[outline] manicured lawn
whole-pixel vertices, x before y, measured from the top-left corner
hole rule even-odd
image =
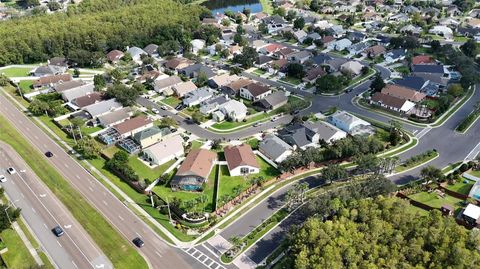
[[[402,74],[408,74],[410,73],[410,69],[406,66],[398,66],[400,67],[395,67],[394,70]]]
[[[265,121],[271,116],[267,113],[259,113],[259,114],[247,119],[245,122],[241,121],[242,122],[226,121],[225,121],[213,124],[212,127],[216,129],[224,130],[228,130],[234,128],[242,126],[249,125],[258,121]]]
[[[435,208],[440,208],[444,205],[447,204],[451,205],[455,207],[455,209],[461,208],[462,206],[461,204],[462,200],[456,198],[445,194],[445,197],[443,198],[439,196],[434,192],[429,193],[425,192],[421,192],[409,196],[410,198],[414,200],[431,206]]]
[[[301,80],[297,78],[291,77],[285,76],[287,77],[285,77],[280,80],[294,85],[298,85],[302,83],[302,81]]]
[[[180,103],[181,103],[181,99],[180,101],[177,97],[169,96],[171,97],[168,97],[160,101],[161,102],[174,108]]]
[[[369,68],[367,73],[365,75],[361,75],[356,77],[350,81],[349,85],[347,87],[351,86],[361,81],[374,74],[375,71],[371,68]]]
[[[193,140],[192,143],[191,149],[197,149],[201,147],[201,146],[205,143],[197,140]]]
[[[451,185],[447,185],[447,189],[463,194],[468,194],[470,190],[475,183],[476,182],[472,181],[464,179],[459,182],[454,183],[456,184]]]
[[[267,72],[263,70],[258,68],[259,69],[256,69],[252,72],[255,74],[259,75],[260,76],[265,74]]]
[[[199,112],[199,107],[195,106],[191,107],[188,107],[182,110],[181,112],[189,116],[192,116],[195,112]],[[205,119],[206,120],[207,120],[206,116]]]
[[[103,129],[103,128],[99,126],[91,127],[86,126],[82,126],[81,129],[82,132],[88,135],[99,131]]]
[[[123,238],[111,224],[76,191],[43,157],[40,152],[32,148],[28,142],[2,117],[0,117],[0,139],[11,145],[22,157],[32,169],[62,202],[89,234],[107,256],[116,268],[147,268],[146,262],[137,251],[135,251],[128,241]]]
[[[222,165],[220,171],[220,180],[218,194],[219,200],[219,204],[223,204],[222,197],[227,196],[233,198],[238,194],[234,192],[236,188],[242,191],[248,188],[250,184],[251,179],[261,177],[267,180],[271,178],[275,177],[279,175],[279,171],[266,162],[260,157],[256,156],[258,164],[260,165],[260,171],[258,174],[254,174],[246,176],[230,176],[227,165]]]
[[[34,89],[32,88],[33,82],[33,80],[23,80],[19,82],[18,85],[21,89],[23,94],[25,94],[30,92]]]
[[[221,60],[219,59],[221,58],[220,55],[213,55],[215,56],[211,56],[211,59],[215,61]]]
[[[2,73],[6,75],[8,77],[24,77],[29,76],[29,72],[34,68],[26,67],[12,67],[8,68],[0,70],[0,73]]]
[[[454,39],[455,42],[467,42],[469,39],[467,37],[461,36],[455,36]]]
[[[172,160],[161,165],[157,166],[153,169],[149,167],[137,158],[137,155],[132,155],[129,159],[129,163],[130,165],[140,177],[142,179],[148,179],[151,181],[153,181],[162,175],[169,167],[175,163],[175,160]]]
[[[8,268],[14,268],[23,269],[36,268],[37,265],[27,248],[15,230],[11,229],[5,229],[0,235],[1,239],[5,244],[8,249],[8,251],[2,255],[2,258],[5,262]]]
[[[399,173],[417,166],[427,162],[435,158],[439,155],[437,152],[433,151],[429,154],[424,156],[423,156],[417,160],[408,164],[404,164],[400,165],[395,168],[395,172]]]
[[[467,173],[477,177],[480,177],[480,170],[476,170],[474,171],[470,171]]]

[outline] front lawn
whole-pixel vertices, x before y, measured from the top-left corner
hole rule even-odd
[[[261,69],[258,68],[254,70],[253,73],[260,76],[265,74],[267,72]]]
[[[265,121],[270,117],[269,113],[261,113],[249,118],[245,121],[236,122],[234,121],[225,121],[213,124],[212,127],[215,129],[223,130],[227,130],[238,127],[249,125],[254,123],[258,121]]]
[[[455,209],[458,209],[462,207],[462,200],[456,198],[445,194],[443,198],[438,195],[434,192],[429,193],[427,192],[421,192],[414,194],[408,197],[416,201],[426,204],[435,208],[441,208],[443,205],[447,204],[455,207]]]
[[[298,85],[302,83],[301,79],[296,78],[287,76],[281,79],[281,81],[291,84],[296,85]]]
[[[160,101],[161,102],[174,108],[179,104],[181,103],[181,100],[176,97],[172,96],[168,97]]]
[[[29,76],[29,72],[34,68],[26,67],[8,67],[10,68],[2,69],[0,70],[0,74],[2,73],[8,77],[25,77]]]
[[[0,235],[1,239],[8,249],[8,251],[1,256],[8,268],[26,268],[36,268],[37,264],[18,234],[12,229],[5,229]]]
[[[31,92],[33,89],[33,80],[23,80],[19,82],[18,85],[22,91],[23,95],[24,94]]]
[[[470,191],[470,190],[475,183],[474,181],[466,180],[468,179],[464,179],[452,185],[448,184],[446,188],[453,191],[463,194],[468,195]]]

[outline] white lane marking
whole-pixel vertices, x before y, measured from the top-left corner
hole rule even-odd
[[[24,195],[21,191],[20,194],[22,197],[22,198],[26,198],[25,197]]]
[[[160,257],[162,257],[161,253],[160,253],[157,251],[154,252]]]
[[[104,200],[102,200],[103,203],[107,206],[108,206],[107,202]]]
[[[41,194],[39,195],[41,198],[45,198],[46,196],[46,194]]]
[[[418,139],[422,138],[423,136],[427,134],[431,129],[432,131],[432,128],[431,128],[427,127],[429,128],[425,128],[420,131],[416,136]]]
[[[45,223],[43,224],[46,229],[48,230],[48,227]]]
[[[29,127],[25,127],[27,131],[30,131]]]
[[[36,214],[36,210],[32,207],[32,211]]]
[[[92,187],[88,187],[91,192],[93,192],[94,191]]]
[[[64,165],[66,168],[70,168],[69,167],[65,162]]]
[[[75,175],[77,179],[80,179],[80,176],[79,175]]]
[[[65,230],[66,229],[69,229],[73,226],[71,225],[64,225]]]
[[[78,267],[73,260],[71,261],[75,268],[79,268]]]
[[[62,247],[62,246],[59,241],[56,241],[59,246]]]
[[[122,216],[118,215],[119,219],[123,221],[124,221],[124,218]]]
[[[34,138],[38,140],[39,139],[38,136],[34,135]]]
[[[480,150],[480,143],[478,143],[468,154],[465,159],[466,160],[472,160],[479,154]]]

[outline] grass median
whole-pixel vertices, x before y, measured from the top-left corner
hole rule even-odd
[[[83,198],[43,157],[40,153],[31,147],[29,142],[24,139],[6,119],[0,116],[0,140],[4,141],[12,146],[17,152],[27,163],[30,167],[43,181],[69,210],[79,223],[80,223],[110,260],[115,268],[148,268],[146,262],[122,236],[114,229],[112,225]]]

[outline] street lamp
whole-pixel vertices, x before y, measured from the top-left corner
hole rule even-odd
[[[11,204],[7,206],[4,210],[6,215],[8,219],[10,224],[12,224],[11,220],[7,211],[10,207],[15,207],[14,203],[20,200],[18,200],[18,199],[12,202],[9,203]]]

